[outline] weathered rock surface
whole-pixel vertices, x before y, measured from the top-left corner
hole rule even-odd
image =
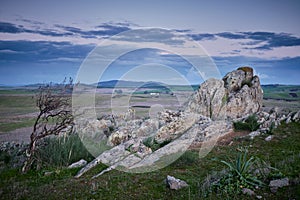
[[[278,108],[274,107],[276,108],[271,109],[269,113],[262,111],[257,112],[256,115],[258,119],[258,123],[260,124],[259,129],[250,133],[249,135],[251,139],[252,139],[257,136],[264,134],[272,134],[273,129],[277,128],[280,124],[285,123],[298,122],[300,119],[300,110],[297,112],[291,112],[286,115],[285,114],[281,114],[278,110]],[[272,140],[274,136],[270,135],[265,138],[266,141],[270,141]],[[242,121],[246,119],[247,118],[245,118],[238,119]]]
[[[226,90],[224,86],[224,81],[212,78],[206,81],[202,84],[200,85],[199,89],[189,101],[187,111],[190,112],[198,113],[205,116],[209,117],[212,119],[217,119],[224,118],[225,116],[225,112],[226,110],[224,106],[226,105]]]
[[[263,92],[261,88],[259,79],[257,76],[253,76],[253,69],[249,67],[243,67],[229,73],[221,80],[213,79],[209,79],[202,84],[197,92],[193,95],[188,104],[187,109],[189,112],[193,112],[198,113],[211,118],[214,120],[217,119],[223,119],[227,118],[234,119],[244,117],[244,116],[258,112],[262,106]]]
[[[170,189],[177,190],[181,189],[182,188],[187,187],[188,185],[185,181],[178,179],[174,178],[176,177],[170,176],[168,175],[166,179],[166,181],[169,188],[170,186]]]
[[[165,141],[170,141],[180,136],[181,135],[191,127],[200,119],[200,115],[198,114],[189,113],[176,120],[172,121],[168,124],[160,128],[157,132],[155,136],[155,140],[159,143],[161,143]]]
[[[72,163],[72,164],[67,167],[69,168],[77,168],[85,166],[87,163],[87,161],[83,159],[82,159],[74,163]]]
[[[243,188],[242,191],[242,193],[250,196],[254,196],[255,194],[256,193],[252,190],[247,188]]]
[[[270,181],[269,185],[271,192],[275,193],[276,191],[277,193],[278,188],[284,187],[285,186],[289,186],[289,179],[287,178],[282,178],[284,179],[279,179]]]

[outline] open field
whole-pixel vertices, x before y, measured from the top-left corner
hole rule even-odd
[[[113,88],[97,88],[95,95],[95,106],[97,117],[101,117],[102,115],[126,111],[129,107],[133,107],[136,112],[136,117],[150,117],[162,109],[167,109],[176,110],[181,109],[183,104],[193,92],[192,90],[185,91],[189,88],[182,86],[174,86],[170,88],[174,93],[167,93],[165,91],[160,91],[156,88],[143,88],[134,92],[129,88],[117,88],[122,90],[122,94],[115,94]],[[0,89],[0,136],[0,140],[3,141],[9,138],[9,135],[3,136],[3,134],[11,134],[15,136],[11,138],[16,139],[20,131],[28,130],[28,133],[23,133],[22,139],[31,132],[30,128],[33,124],[38,111],[35,105],[34,95],[35,95],[36,88],[31,87],[27,88],[13,88],[5,87]],[[298,111],[300,108],[300,101],[298,97],[293,97],[289,96],[290,91],[294,92],[298,95],[300,90],[300,86],[264,86],[264,94],[263,109],[268,110],[276,106],[281,108],[282,112]],[[161,94],[157,97],[152,97],[149,93],[155,89]],[[281,99],[278,99],[279,95]],[[88,93],[92,91],[87,91]]]
[[[264,98],[267,99],[281,100],[294,101],[300,101],[300,86],[288,85],[264,85],[262,87],[264,91]]]

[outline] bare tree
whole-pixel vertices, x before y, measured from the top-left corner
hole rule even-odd
[[[35,153],[42,139],[51,135],[58,135],[61,133],[69,133],[73,131],[74,122],[71,107],[71,95],[73,87],[73,81],[71,77],[67,83],[65,78],[62,84],[58,84],[54,85],[51,83],[45,86],[41,86],[37,95],[36,96],[36,104],[39,110],[39,113],[34,124],[32,133],[31,133],[29,146],[26,152],[27,159],[24,164],[22,170],[23,174],[29,170],[36,159],[35,157]]]

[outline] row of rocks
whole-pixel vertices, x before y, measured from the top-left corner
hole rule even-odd
[[[300,121],[300,110],[297,112],[291,112],[287,115],[283,114],[281,114],[278,112],[278,108],[274,107],[276,108],[271,109],[269,113],[267,112],[261,111],[256,113],[257,118],[258,116],[259,129],[250,133],[249,135],[251,139],[262,134],[271,133],[272,131],[272,129],[276,128],[281,124],[283,123],[298,122]],[[268,136],[266,139],[266,141],[270,141],[272,138],[272,136]],[[245,117],[241,120],[243,121],[247,118]]]

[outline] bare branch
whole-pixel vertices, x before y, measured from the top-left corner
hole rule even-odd
[[[72,132],[74,123],[71,108],[71,94],[73,87],[73,79],[69,77],[69,81],[70,82],[66,83],[66,77],[62,84],[54,85],[51,83],[45,86],[41,86],[37,95],[36,96],[36,105],[39,109],[39,113],[34,124],[33,131],[31,134],[30,139],[31,141],[28,149],[26,154],[28,157],[22,169],[22,172],[27,172],[35,160],[34,155],[36,151],[39,141],[48,136],[53,135],[58,135],[61,133]]]

